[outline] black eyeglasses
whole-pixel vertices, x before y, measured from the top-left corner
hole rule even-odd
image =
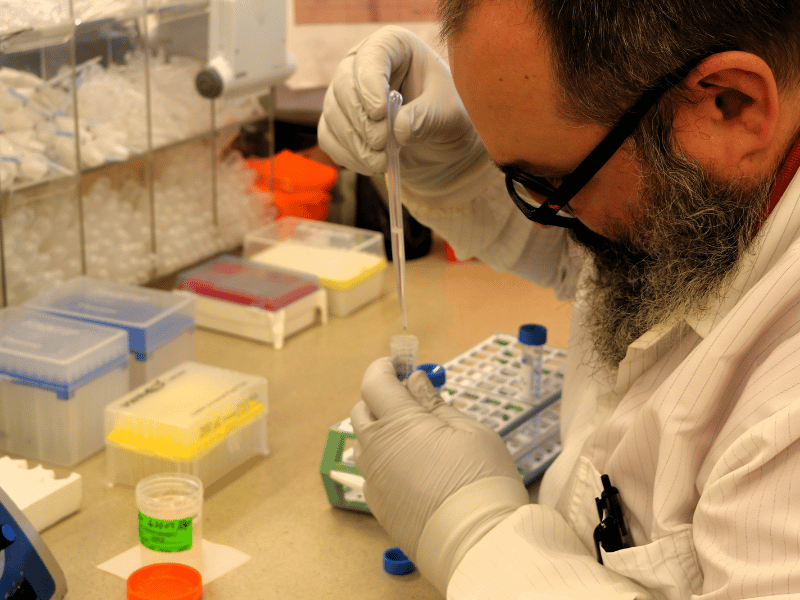
[[[646,90],[633,106],[625,113],[617,124],[607,135],[572,172],[560,178],[560,184],[556,187],[549,178],[531,175],[515,167],[504,168],[506,187],[512,199],[523,214],[530,220],[543,225],[552,225],[569,228],[575,224],[575,215],[568,206],[569,202],[606,163],[632,133],[641,120],[666,92],[678,84],[704,59],[714,54],[734,49],[730,42],[720,42],[694,58],[661,79],[654,85]],[[543,201],[537,202],[527,191],[542,197]],[[518,190],[516,186],[521,186],[522,190]]]

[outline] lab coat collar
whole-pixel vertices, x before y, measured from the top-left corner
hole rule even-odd
[[[614,387],[614,391],[620,395],[624,394],[637,379],[657,361],[673,348],[675,341],[685,332],[687,325],[683,319],[672,319],[651,329],[629,345],[625,356],[618,366]]]

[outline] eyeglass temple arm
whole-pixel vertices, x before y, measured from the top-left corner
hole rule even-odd
[[[663,77],[654,85],[646,89],[631,109],[626,112],[617,124],[570,175],[565,178],[555,194],[537,210],[555,214],[567,203],[562,198],[571,199],[599,170],[633,132],[640,121],[665,92],[677,85],[702,61],[714,54],[733,49],[734,45],[726,40],[712,46],[671,73]]]

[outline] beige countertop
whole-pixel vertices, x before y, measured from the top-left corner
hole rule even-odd
[[[350,315],[298,333],[288,339],[282,349],[206,331],[197,331],[196,361],[264,376],[269,380],[269,456],[254,461],[207,491],[203,511],[204,538],[242,550],[252,557],[248,562],[205,586],[204,600],[295,599],[299,598],[410,599],[441,598],[437,592],[418,572],[402,577],[387,575],[382,568],[382,552],[393,545],[372,516],[334,508],[329,503],[318,471],[328,428],[346,417],[358,399],[361,376],[373,359],[389,354],[389,338],[401,328],[391,265],[385,272],[383,297]],[[430,255],[407,263],[407,297],[409,330],[420,338],[419,362],[445,362],[499,331],[515,333],[521,323],[543,323],[549,330],[548,344],[566,347],[570,304],[557,301],[552,293],[509,274],[498,274],[479,262],[449,263],[439,242]],[[126,582],[95,567],[135,545],[138,540],[134,490],[105,484],[105,455],[103,451],[70,470],[80,473],[84,482],[82,510],[47,529],[42,536],[66,574],[69,590],[67,598],[77,600],[124,600]]]

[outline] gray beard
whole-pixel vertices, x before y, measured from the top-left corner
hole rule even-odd
[[[581,224],[572,230],[571,236],[590,256],[590,271],[584,292],[588,305],[586,326],[592,337],[597,365],[615,370],[625,356],[628,346],[648,330],[671,318],[701,315],[723,294],[726,284],[735,276],[763,218],[774,176],[763,182],[716,182],[696,163],[660,149],[648,152],[640,150],[640,163],[646,166],[646,175],[642,182],[642,209],[630,227],[617,226],[608,231],[609,238],[598,235]]]

